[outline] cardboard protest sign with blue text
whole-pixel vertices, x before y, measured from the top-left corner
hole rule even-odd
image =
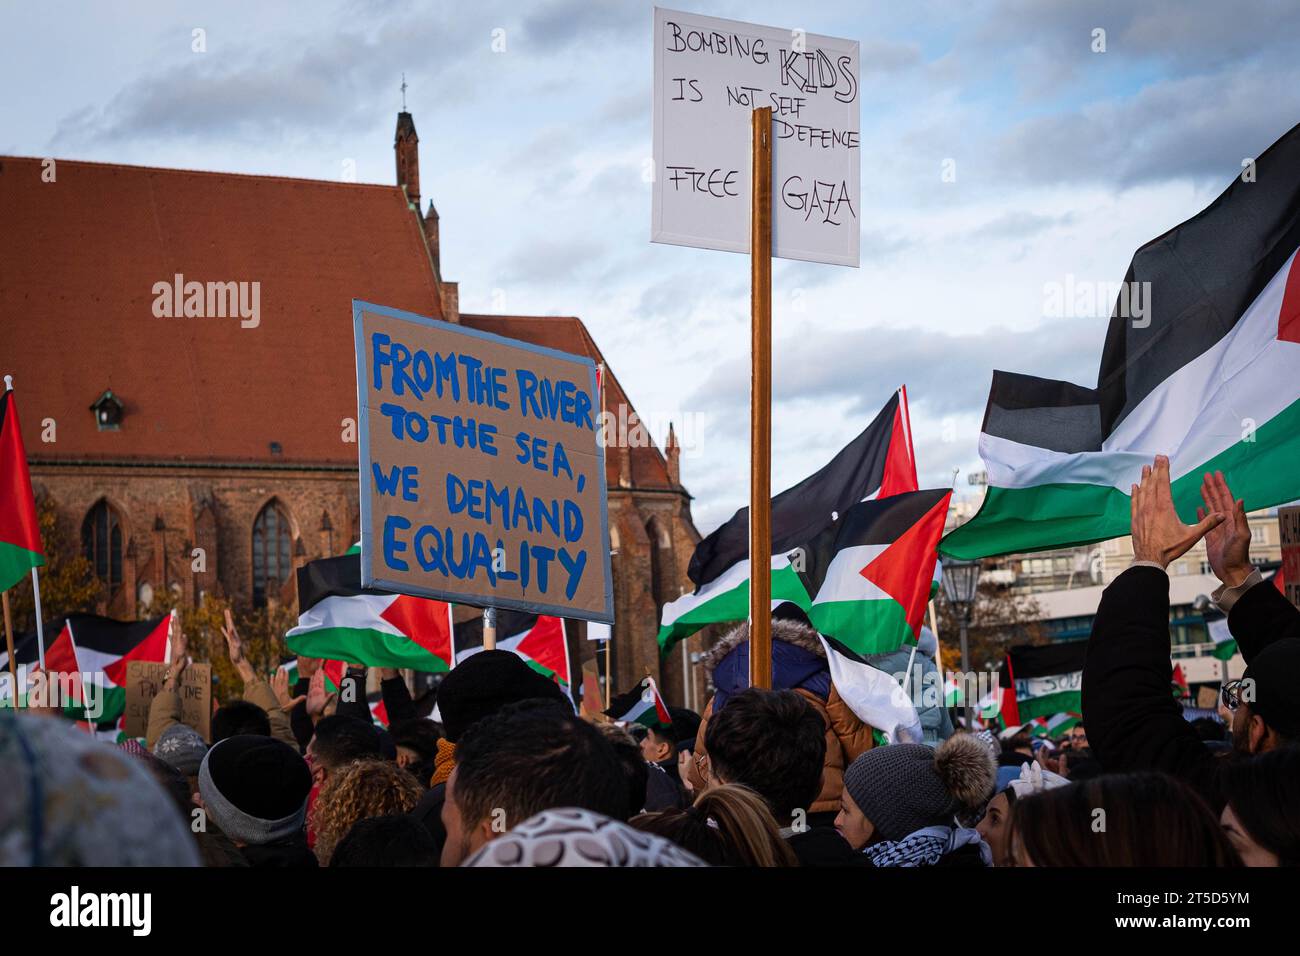
[[[755,108],[771,107],[773,113],[772,254],[777,257],[858,266],[861,228],[859,42],[656,8],[654,22],[654,80],[652,241],[738,252],[750,252],[751,115]]]
[[[353,304],[359,402],[362,585],[479,606],[494,606],[608,623],[613,615],[603,446],[598,441],[595,364],[589,359],[354,300]]]

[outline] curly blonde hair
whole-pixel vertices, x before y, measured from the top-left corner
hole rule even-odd
[[[422,788],[410,773],[390,762],[376,759],[361,759],[346,765],[330,776],[317,797],[311,813],[311,825],[316,837],[314,851],[321,865],[327,866],[335,848],[356,822],[373,817],[406,813],[413,809],[423,794]]]

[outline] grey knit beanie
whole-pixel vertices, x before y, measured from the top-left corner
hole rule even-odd
[[[996,766],[986,747],[971,734],[956,734],[935,749],[919,744],[896,744],[875,748],[863,754],[845,771],[844,785],[854,802],[884,840],[900,840],[919,829],[935,825],[951,825],[955,814],[975,809],[991,797],[996,780]]]
[[[153,754],[182,774],[188,777],[198,775],[199,768],[208,750],[208,746],[202,735],[186,724],[176,723],[166,728],[155,743],[153,749]]]

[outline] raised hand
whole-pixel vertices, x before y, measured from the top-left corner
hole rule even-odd
[[[227,608],[224,613],[225,622],[222,632],[227,644],[228,655],[231,663],[237,667],[244,659],[242,648],[242,641],[235,626],[230,610]]]
[[[1196,525],[1187,525],[1180,520],[1173,506],[1169,473],[1169,462],[1167,456],[1157,455],[1153,466],[1143,466],[1141,483],[1131,486],[1131,527],[1135,560],[1154,562],[1165,568],[1174,560],[1184,554],[1212,529],[1224,522],[1225,514],[1215,511],[1201,518]]]
[[[169,639],[170,653],[170,663],[168,669],[168,677],[173,680],[184,670],[188,663],[187,657],[188,643],[184,634],[179,614],[173,620],[173,625]]]
[[[287,713],[300,703],[304,703],[307,699],[307,695],[293,696],[290,689],[288,671],[278,667],[271,679],[271,688],[280,706],[281,710]]]
[[[308,692],[306,696],[306,708],[308,715],[315,720],[323,715],[329,703],[330,695],[326,692],[325,681],[325,673],[323,669],[319,669],[311,676]]]
[[[1207,557],[1213,572],[1222,583],[1231,587],[1241,584],[1252,570],[1249,554],[1251,531],[1242,499],[1234,500],[1221,471],[1204,475],[1201,492],[1206,507],[1197,510],[1198,518],[1203,518],[1206,514],[1217,512],[1225,516],[1223,522],[1209,531],[1206,536]]]

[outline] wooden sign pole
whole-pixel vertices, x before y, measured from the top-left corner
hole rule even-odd
[[[497,609],[493,607],[484,608],[483,615],[483,646],[484,650],[494,650],[496,646],[497,614]]]
[[[750,686],[770,689],[772,681],[771,648],[771,527],[770,523],[771,441],[771,345],[772,161],[772,109],[767,107],[753,110],[751,132],[751,374],[750,583]]]

